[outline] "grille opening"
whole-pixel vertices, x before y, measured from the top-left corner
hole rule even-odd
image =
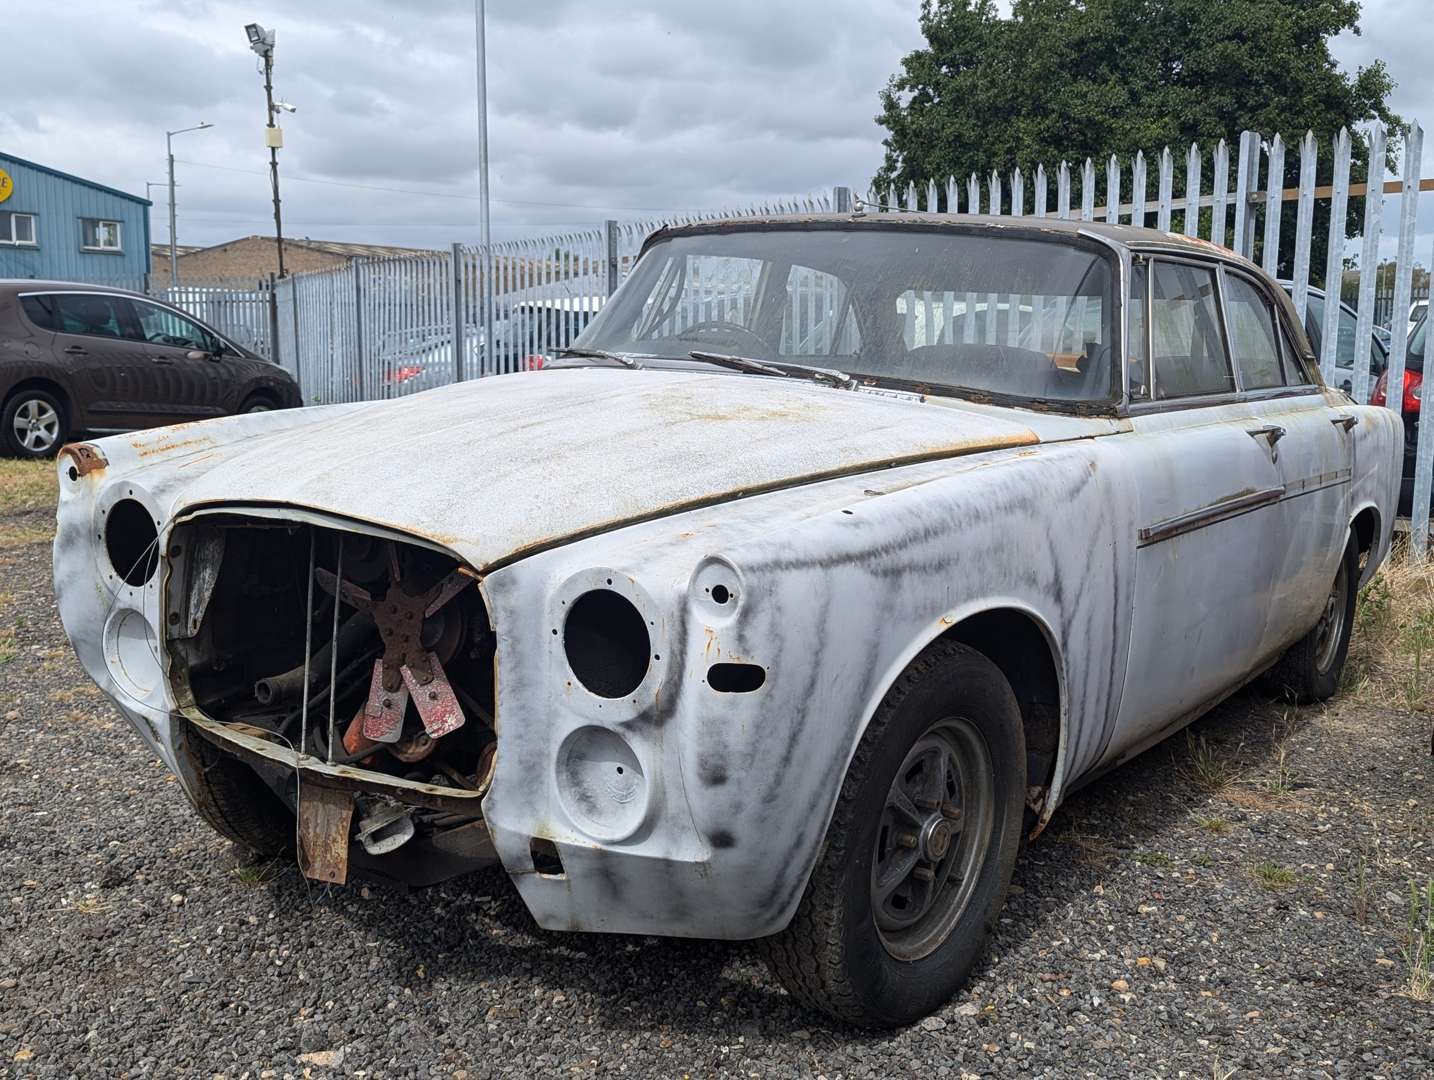
[[[483,791],[490,780],[495,749],[493,662],[496,640],[476,583],[451,556],[422,546],[314,525],[225,514],[202,516],[175,529],[174,545],[180,552],[167,605],[182,618],[166,620],[174,690],[211,720],[255,729],[272,744],[357,769],[451,789]],[[441,821],[443,813],[418,811],[414,822]],[[379,700],[389,704],[378,722],[369,715]],[[307,634],[309,653],[307,689],[303,675]],[[400,665],[409,667],[413,681],[404,680]],[[302,718],[307,695],[307,732]]]
[[[107,554],[114,572],[131,587],[145,585],[155,574],[159,560],[157,524],[143,504],[132,498],[118,500],[110,510],[105,522],[104,537]]]

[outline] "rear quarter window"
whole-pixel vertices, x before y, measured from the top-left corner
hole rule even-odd
[[[58,319],[56,313],[55,298],[51,296],[28,295],[19,297],[20,305],[27,319],[37,328],[54,333],[58,326]]]

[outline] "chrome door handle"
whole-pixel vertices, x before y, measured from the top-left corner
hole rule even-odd
[[[1271,448],[1286,435],[1286,431],[1283,427],[1276,425],[1267,425],[1257,428],[1247,429],[1247,433],[1253,438],[1259,439],[1264,437]]]
[[[1331,417],[1331,423],[1342,428],[1347,432],[1358,424],[1358,417],[1346,416],[1337,416]]]
[[[159,365],[172,365],[174,361],[169,358],[160,356],[151,356],[149,358],[150,362]]]
[[[77,345],[71,345],[64,348],[63,352],[70,355],[87,355],[87,351],[83,346]]]

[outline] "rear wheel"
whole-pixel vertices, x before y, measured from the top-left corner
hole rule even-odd
[[[1297,703],[1321,701],[1333,696],[1338,687],[1348,652],[1354,619],[1359,573],[1359,553],[1355,537],[1350,537],[1329,593],[1326,597],[1319,620],[1306,636],[1291,646],[1270,671],[1267,680],[1276,692]]]
[[[988,659],[964,645],[942,641],[924,651],[900,678],[879,707],[849,767],[818,861],[793,921],[786,930],[762,943],[770,967],[795,998],[839,1020],[866,1027],[890,1027],[913,1022],[943,1004],[965,981],[1004,902],[1019,847],[1024,806],[1025,746],[1018,705],[1007,681]]]
[[[25,458],[43,458],[52,456],[68,440],[68,424],[63,406],[54,395],[42,389],[21,389],[7,403],[0,418],[7,447],[17,456]]]

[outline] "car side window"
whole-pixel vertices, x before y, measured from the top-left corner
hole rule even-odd
[[[57,312],[56,297],[52,295],[26,295],[19,298],[22,309],[27,319],[35,326],[40,329],[53,332],[59,329],[59,318]]]
[[[56,332],[100,337],[121,338],[125,336],[124,328],[125,322],[123,308],[128,302],[122,298],[95,293],[68,293],[53,295],[58,323],[55,328]]]
[[[1274,313],[1269,304],[1253,285],[1242,277],[1226,272],[1226,310],[1231,350],[1240,369],[1244,389],[1251,390],[1279,387],[1286,384],[1281,365],[1280,350],[1275,330]]]
[[[1159,400],[1233,392],[1235,386],[1221,330],[1214,270],[1181,263],[1156,261],[1151,272],[1150,315],[1153,349],[1153,397]]]
[[[209,333],[195,323],[163,307],[142,301],[131,301],[142,338],[149,343],[213,352],[217,344]]]

